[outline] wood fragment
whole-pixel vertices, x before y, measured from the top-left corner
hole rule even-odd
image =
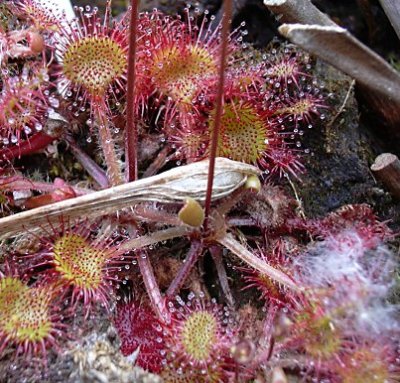
[[[400,40],[400,4],[399,0],[379,0],[381,5],[384,10],[396,33]]]
[[[280,33],[294,43],[305,49],[353,78],[358,82],[382,97],[386,98],[386,102],[394,103],[400,107],[400,75],[384,60],[378,55],[354,37],[346,30],[340,27],[330,26],[291,24],[284,24],[278,28]]]
[[[338,27],[325,27],[317,25],[285,24],[278,29],[282,34],[294,43],[305,49],[355,79],[360,86],[361,94],[379,116],[385,119],[390,135],[396,139],[400,139],[400,131],[398,127],[400,123],[400,74],[396,71],[384,60],[374,52],[355,38],[345,29]]]
[[[283,35],[299,46],[317,56],[333,66],[354,78],[359,86],[361,95],[379,117],[384,119],[390,135],[400,140],[400,132],[398,128],[400,121],[400,94],[398,90],[400,86],[400,75],[384,60],[346,31],[341,28],[313,5],[310,0],[264,0],[264,4],[277,15],[281,22],[300,24],[304,24],[304,30],[300,30],[294,26],[282,25],[280,31]],[[400,23],[400,3],[396,0],[382,0],[392,17],[391,22],[396,30],[395,23]],[[333,27],[332,31],[318,29],[318,26]]]
[[[327,15],[323,13],[308,0],[264,0],[264,5],[275,14],[278,21],[282,23],[290,23],[311,24],[327,26],[337,26]]]
[[[0,239],[15,235],[27,230],[31,231],[57,221],[62,215],[73,219],[78,218],[87,218],[100,217],[106,214],[112,214],[122,209],[131,207],[137,203],[145,201],[151,201],[163,203],[174,203],[183,202],[188,196],[200,202],[204,202],[207,185],[208,160],[174,168],[158,175],[95,192],[42,207],[37,208],[0,219]],[[243,185],[249,176],[257,175],[261,172],[256,167],[224,158],[217,158],[213,188],[212,201],[228,196]]]
[[[375,161],[371,167],[371,169],[375,176],[385,185],[388,190],[396,199],[400,199],[400,163],[399,159],[396,155],[389,153],[383,153],[378,156]]]

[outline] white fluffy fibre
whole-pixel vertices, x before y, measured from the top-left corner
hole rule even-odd
[[[312,291],[330,291],[322,303],[328,312],[336,312],[342,307],[346,313],[338,318],[338,324],[359,332],[370,333],[371,336],[383,334],[400,329],[399,320],[399,307],[388,304],[386,299],[393,284],[395,265],[392,253],[383,244],[372,250],[367,246],[367,240],[354,230],[346,230],[321,242],[315,244],[304,254],[296,259],[297,278]]]
[[[390,284],[392,279],[392,275],[394,268],[394,264],[392,255],[386,246],[382,245],[373,250],[369,250],[367,243],[356,231],[347,230],[339,234],[331,237],[323,241],[315,244],[303,255],[297,258],[295,263],[300,272],[298,276],[305,283],[315,287],[323,287],[329,284],[341,281],[344,279],[358,281],[367,285],[379,283]]]

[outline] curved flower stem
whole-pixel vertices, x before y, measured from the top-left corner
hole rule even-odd
[[[128,182],[136,180],[138,177],[137,158],[138,136],[137,126],[135,123],[135,109],[134,100],[135,82],[136,44],[136,36],[138,12],[138,0],[131,0],[131,12],[129,34],[128,68],[127,89],[127,118],[126,133],[125,137],[126,141],[125,145],[126,149],[126,178]]]
[[[191,245],[183,264],[182,265],[177,274],[173,280],[166,293],[166,297],[172,297],[178,292],[180,287],[182,286],[185,281],[199,258],[202,254],[203,246],[202,242],[198,240],[192,240]]]
[[[232,0],[224,0],[224,14],[222,24],[220,57],[219,74],[219,79],[217,93],[217,100],[215,121],[212,133],[211,150],[210,148],[208,179],[205,203],[205,216],[204,229],[207,230],[211,205],[211,200],[214,177],[215,161],[217,153],[218,140],[221,123],[223,97],[225,78],[225,71],[227,63],[226,55],[227,55],[230,26],[230,21],[232,13]]]

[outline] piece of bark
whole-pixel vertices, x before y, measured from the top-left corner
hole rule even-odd
[[[204,160],[184,166],[177,167],[157,175],[92,193],[5,217],[0,219],[0,239],[19,234],[25,230],[33,231],[39,228],[58,221],[62,215],[71,219],[98,217],[107,214],[112,214],[118,211],[135,205],[140,202],[178,203],[183,202],[189,197],[201,202],[205,200],[208,172],[208,160]],[[248,176],[259,175],[260,171],[252,165],[241,163],[217,156],[212,198],[213,202],[229,195],[245,184]]]
[[[345,29],[335,26],[330,26],[291,24],[284,24],[278,28],[280,33],[294,43],[298,45],[332,65],[355,79],[359,83],[387,98],[387,102],[396,102],[400,105],[400,75],[384,60],[378,55],[354,37]]]
[[[396,155],[389,153],[383,153],[378,156],[375,161],[371,167],[372,171],[377,178],[382,181],[382,182],[388,190],[396,199],[400,199],[400,163],[399,159]]]
[[[275,14],[278,21],[284,23],[289,23],[312,24],[327,26],[337,26],[327,15],[323,13],[308,0],[264,0],[264,5],[266,5],[269,10]]]
[[[399,0],[379,0],[381,5],[384,10],[396,33],[400,40],[400,4]]]
[[[264,0],[265,5],[278,16],[279,20],[286,22],[295,23],[295,25],[282,25],[280,31],[287,38],[355,79],[365,100],[379,117],[383,118],[386,126],[390,131],[390,135],[400,140],[400,131],[398,127],[400,123],[400,104],[399,100],[400,75],[384,60],[355,38],[348,32],[339,27],[327,16],[321,12],[308,0]],[[392,22],[399,22],[398,12],[400,7],[397,0],[382,0],[392,15]],[[329,32],[329,28],[324,31],[316,29],[320,26],[335,28]],[[296,24],[307,24],[302,31]]]
[[[392,136],[396,139],[400,139],[400,132],[399,128],[400,120],[400,75],[386,61],[354,37],[344,28],[313,25],[291,24],[284,24],[279,29],[280,33],[294,43],[325,61],[355,79],[360,87],[364,97],[378,115],[384,118]]]

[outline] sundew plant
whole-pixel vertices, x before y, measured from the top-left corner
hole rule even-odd
[[[112,328],[116,338],[112,346],[131,371],[139,367],[167,382],[287,382],[287,375],[296,376],[300,381],[343,383],[393,383],[400,378],[398,309],[387,300],[394,282],[395,259],[385,243],[394,235],[367,205],[348,205],[320,219],[308,219],[299,212],[299,203],[276,185],[298,182],[307,171],[304,160],[311,150],[303,148],[302,139],[309,129],[318,129],[329,111],[329,98],[314,72],[315,58],[285,42],[273,40],[267,49],[258,50],[246,41],[246,24],[231,28],[232,1],[223,1],[224,15],[219,23],[212,14],[190,5],[171,16],[158,11],[139,12],[136,0],[115,19],[111,1],[106,1],[103,9],[76,6],[74,18],[37,0],[19,0],[0,3],[0,350],[1,380],[14,382],[16,367],[33,371],[26,381],[52,381],[55,368],[65,373],[64,381],[72,381],[72,371],[59,367],[89,337],[99,339]]]

